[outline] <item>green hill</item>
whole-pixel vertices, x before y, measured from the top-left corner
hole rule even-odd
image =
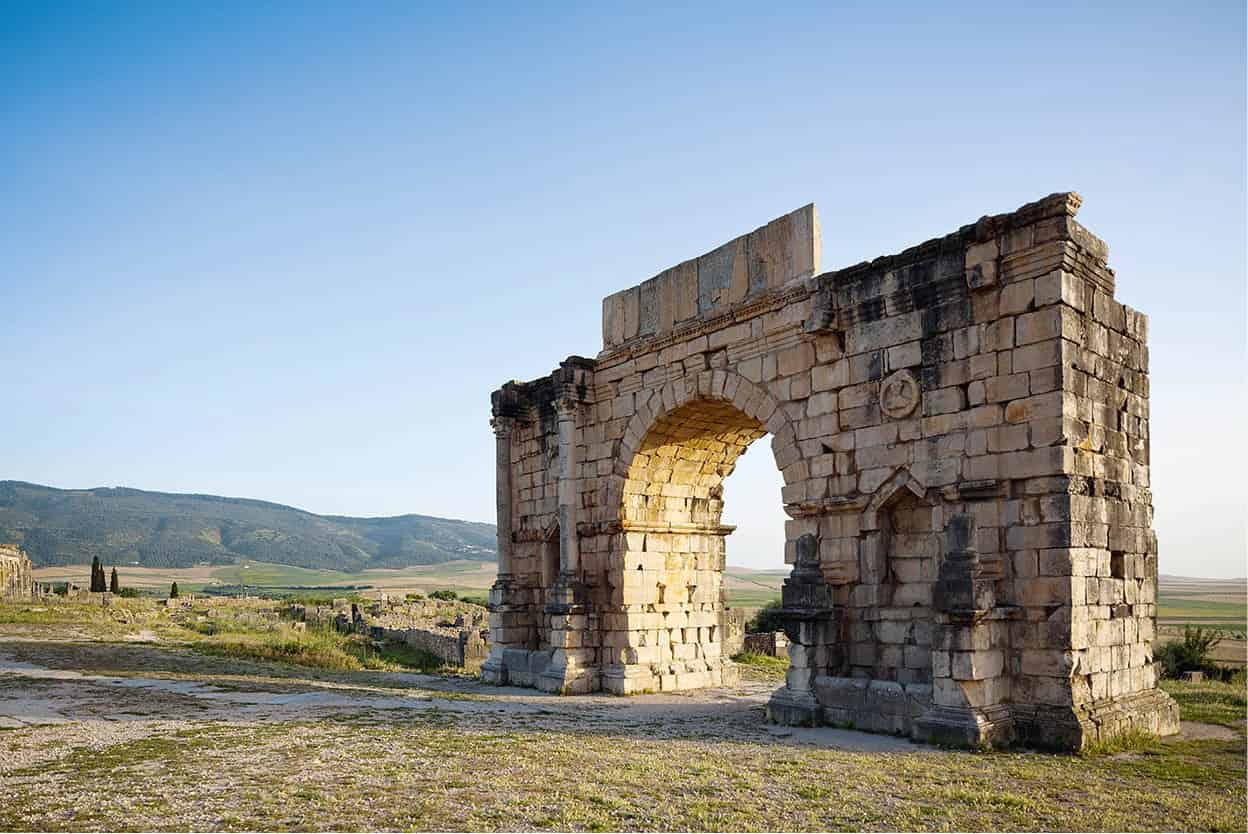
[[[494,525],[416,515],[376,518],[321,516],[283,505],[263,501],[193,494],[171,494],[123,488],[64,490],[16,481],[0,481],[0,542],[17,542],[38,566],[87,563],[96,555],[107,564],[137,563],[153,567],[185,567],[200,563],[227,564],[243,559],[305,567],[350,571],[368,568],[394,568],[466,559],[494,560],[496,542]]]

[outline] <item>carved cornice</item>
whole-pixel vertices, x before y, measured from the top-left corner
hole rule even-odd
[[[643,533],[666,533],[726,536],[735,531],[736,525],[719,525],[663,522],[648,522],[629,520],[613,520],[597,522],[582,522],[577,524],[577,532],[579,536],[611,535],[628,532]]]
[[[869,496],[836,496],[808,502],[797,502],[786,504],[784,508],[787,514],[794,519],[805,517],[816,516],[838,513],[860,512],[866,508],[868,504]]]
[[[648,522],[625,520],[619,523],[623,532],[660,533],[681,533],[726,536],[735,531],[736,525],[701,525],[692,523]]]

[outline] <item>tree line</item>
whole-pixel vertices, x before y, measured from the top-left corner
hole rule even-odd
[[[123,588],[120,583],[118,571],[115,566],[111,569],[111,573],[107,571],[98,557],[93,557],[89,587],[89,592],[107,592],[124,597],[136,597],[140,595],[136,588]],[[171,585],[169,598],[179,598],[179,591],[176,580]]]

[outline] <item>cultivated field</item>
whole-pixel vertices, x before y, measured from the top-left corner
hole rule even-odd
[[[764,724],[761,710],[780,673],[774,662],[748,666],[741,687],[674,695],[558,697],[520,689],[487,687],[467,678],[403,672],[403,659],[325,657],[333,670],[318,667],[320,657],[288,646],[310,637],[284,635],[256,601],[213,601],[210,616],[192,608],[178,617],[151,600],[124,600],[106,609],[79,603],[0,605],[0,830],[493,829],[767,830],[908,829],[1245,830],[1245,703],[1242,685],[1171,685],[1188,719],[1183,738],[1141,742],[1078,756],[1019,752],[977,753],[923,747],[898,738],[827,728],[785,728]],[[253,659],[282,648],[303,666]]]
[[[416,566],[400,569],[379,569],[356,572],[317,570],[258,562],[247,562],[225,566],[198,566],[193,568],[171,569],[117,566],[122,585],[152,592],[166,592],[173,581],[178,582],[180,590],[196,592],[215,586],[243,586],[256,591],[366,587],[394,592],[410,592],[427,593],[433,590],[448,589],[463,593],[484,594],[495,580],[496,566],[493,562],[455,561],[436,565]],[[62,582],[69,580],[86,587],[90,573],[90,565],[71,565],[35,569],[35,580],[42,582]]]
[[[1223,640],[1212,651],[1212,658],[1221,665],[1245,667],[1248,663],[1248,588],[1245,580],[1215,580],[1168,576],[1162,575],[1159,582],[1159,607],[1158,628],[1162,640],[1181,639],[1186,625],[1220,629],[1223,633]]]

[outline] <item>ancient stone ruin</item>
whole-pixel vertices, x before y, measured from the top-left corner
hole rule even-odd
[[[31,599],[35,593],[32,563],[22,550],[15,545],[7,544],[0,544],[0,599]]]
[[[723,647],[724,480],[747,445],[767,435],[785,484],[779,497],[787,513],[783,605],[792,668],[768,706],[771,720],[796,724],[835,723],[969,745],[1013,742],[1072,749],[1130,728],[1164,734],[1177,731],[1177,707],[1155,684],[1157,549],[1151,526],[1146,318],[1116,301],[1106,245],[1077,223],[1078,195],[1057,194],[890,256],[822,274],[815,207],[807,206],[603,301],[603,350],[593,359],[570,357],[546,378],[506,384],[494,394],[500,575],[491,593],[491,647],[483,678],[561,692],[678,690],[731,682],[735,670]]]
[[[285,615],[297,622],[320,626],[332,626],[341,632],[362,634],[378,641],[401,643],[441,659],[447,665],[476,671],[487,656],[487,611],[479,605],[460,601],[392,599],[383,593],[378,599],[365,603],[354,603],[340,598],[327,605],[291,604]]]

